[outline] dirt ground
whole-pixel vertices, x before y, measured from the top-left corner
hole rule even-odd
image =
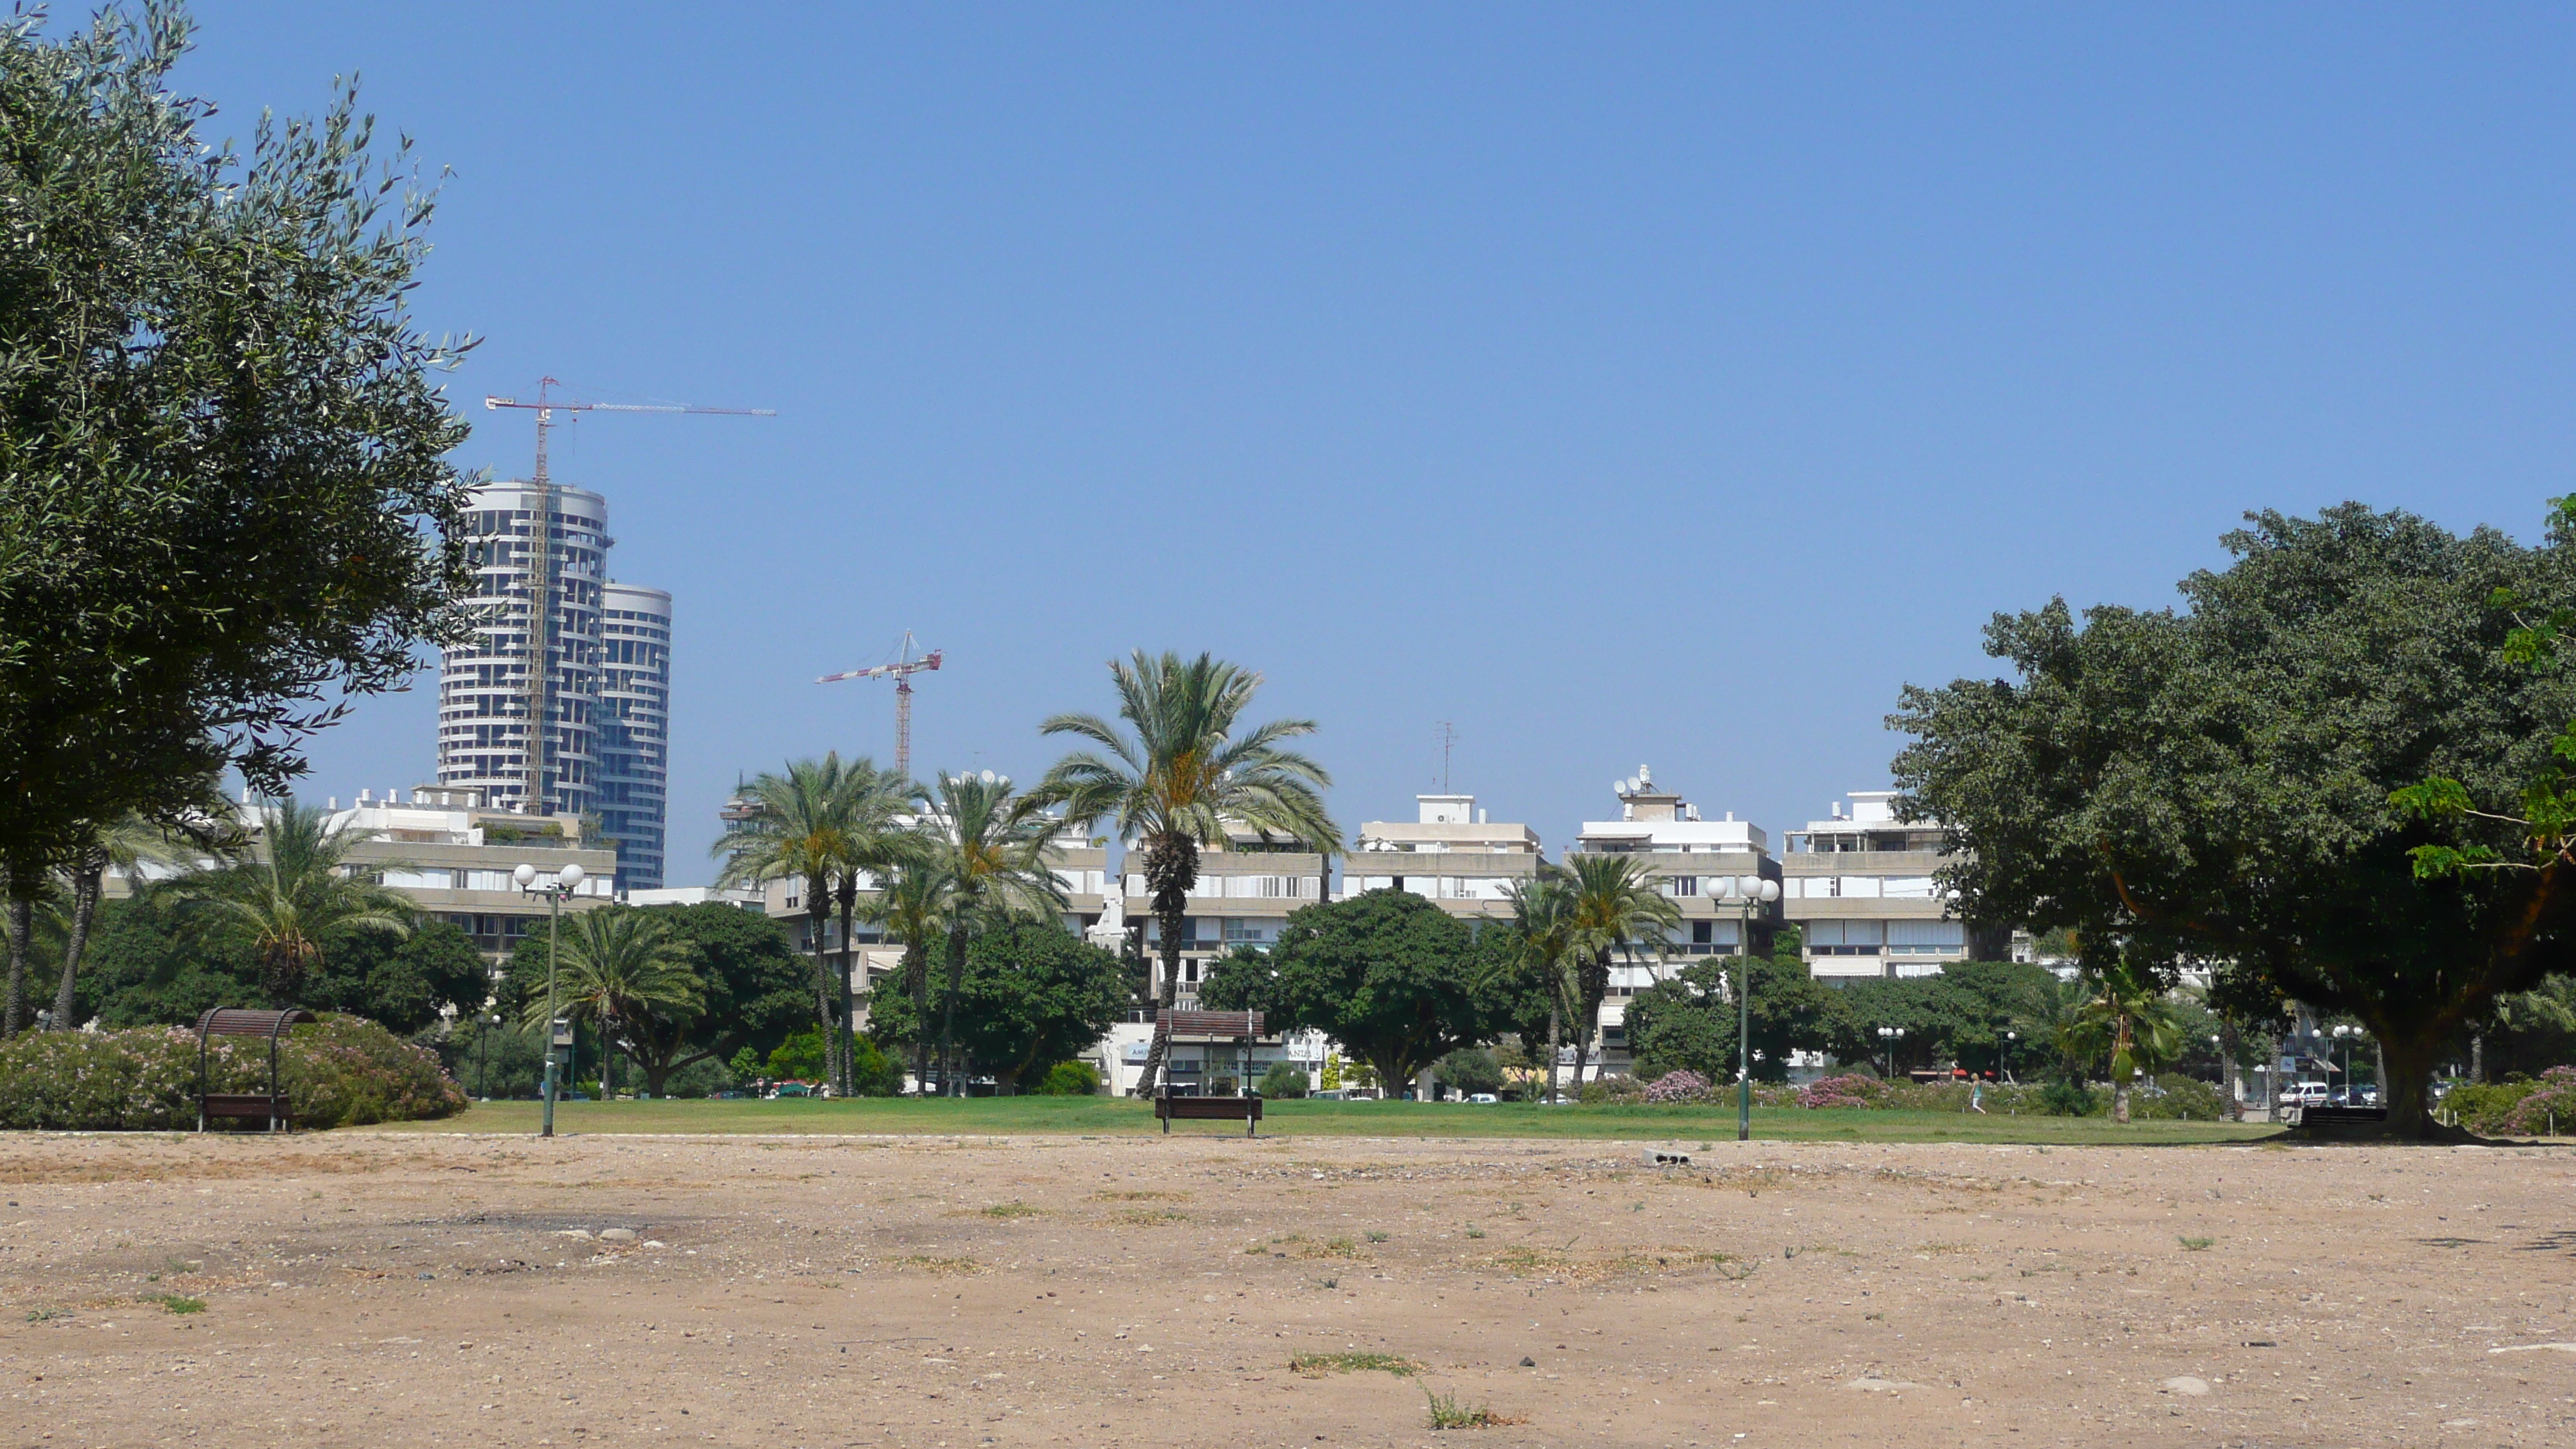
[[[2576,1443],[2576,1161],[2564,1149],[2140,1148],[1683,1144],[1692,1166],[1649,1168],[1634,1147],[1587,1143],[1172,1139],[497,1138],[344,1133],[275,1138],[7,1136],[0,1158],[0,1443],[15,1445],[741,1445],[1485,1445],[2535,1445]],[[1290,1366],[1300,1354],[1388,1354],[1415,1372]],[[1505,1422],[1433,1433],[1430,1394]]]

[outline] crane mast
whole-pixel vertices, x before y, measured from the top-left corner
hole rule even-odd
[[[895,663],[826,675],[818,678],[817,683],[889,677],[895,680],[896,698],[896,761],[898,774],[909,778],[909,752],[912,685],[909,678],[913,673],[938,671],[942,665],[943,651],[934,650],[917,660],[910,657],[915,637],[907,630]]]
[[[526,783],[520,813],[544,814],[546,762],[554,744],[550,715],[553,705],[549,662],[558,646],[555,624],[559,586],[554,549],[554,492],[550,474],[550,432],[557,424],[556,413],[605,412],[702,414],[775,417],[775,410],[715,408],[665,404],[617,404],[560,399],[551,394],[563,384],[551,376],[541,378],[537,396],[531,400],[489,395],[483,400],[487,410],[529,410],[537,414],[533,484],[537,499],[530,539],[534,585],[528,605],[527,682],[524,690]]]

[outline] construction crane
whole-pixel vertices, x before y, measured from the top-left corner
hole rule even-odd
[[[914,673],[940,670],[943,651],[934,650],[918,660],[912,658],[914,635],[906,631],[895,663],[821,676],[816,682],[827,683],[847,680],[892,677],[896,682],[896,764],[899,775],[909,777],[909,748],[912,686],[908,677]]]
[[[553,547],[554,499],[549,466],[549,441],[557,412],[669,413],[775,417],[775,410],[714,408],[666,404],[618,404],[561,399],[552,395],[561,382],[550,376],[542,378],[534,400],[486,395],[486,410],[516,409],[536,412],[535,468],[532,483],[539,499],[529,536],[536,586],[530,596],[526,703],[526,783],[520,813],[545,813],[545,760],[550,742],[548,716],[551,706],[548,660],[555,645],[555,620],[558,584]]]

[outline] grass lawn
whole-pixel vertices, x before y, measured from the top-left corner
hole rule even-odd
[[[566,1102],[557,1106],[558,1133],[668,1133],[1029,1134],[1144,1135],[1160,1130],[1147,1102],[1101,1097],[1021,1097],[941,1100]],[[1472,1137],[1730,1141],[1736,1129],[1731,1106],[1582,1106],[1281,1100],[1266,1103],[1263,1136]],[[2246,1141],[2277,1133],[2271,1125],[2159,1121],[2119,1126],[2104,1118],[1978,1115],[1939,1111],[1755,1109],[1754,1136],[1774,1140],[2157,1145]],[[352,1130],[396,1132],[535,1132],[541,1109],[533,1101],[478,1104],[450,1119]],[[1239,1135],[1233,1123],[1175,1123],[1174,1134]]]

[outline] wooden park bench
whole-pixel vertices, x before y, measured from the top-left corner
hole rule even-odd
[[[199,1129],[202,1133],[213,1120],[263,1121],[269,1132],[292,1130],[291,1105],[279,1084],[279,1043],[289,1027],[318,1020],[312,1012],[300,1008],[272,1011],[212,1007],[197,1022],[200,1040]],[[209,1090],[210,1038],[216,1036],[264,1038],[269,1046],[268,1089],[265,1093],[215,1093]]]
[[[1239,1120],[1246,1123],[1246,1137],[1256,1136],[1256,1126],[1263,1116],[1263,1099],[1256,1094],[1235,1097],[1183,1096],[1173,1095],[1167,1088],[1155,1097],[1157,1118],[1162,1122],[1162,1131],[1168,1135],[1172,1120]]]

